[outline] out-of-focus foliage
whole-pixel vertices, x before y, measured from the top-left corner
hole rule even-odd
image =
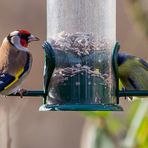
[[[102,112],[94,111],[91,112],[87,111],[82,113],[86,114],[85,115],[91,118],[105,117],[107,118],[108,117],[111,115],[111,112],[106,111]]]
[[[147,148],[148,146],[148,126],[147,128],[148,124],[148,115],[147,113],[142,121],[141,125],[140,126],[136,135],[136,140],[138,144],[139,148]]]
[[[127,112],[128,116],[126,118],[127,122],[130,124],[135,113],[138,107],[140,102],[139,103],[140,99],[139,101],[134,101],[130,107],[130,108]]]
[[[106,147],[110,148],[114,148],[114,141],[113,143],[112,139],[108,133],[105,129],[106,128],[99,128],[96,130],[96,134],[95,145],[94,143],[95,146],[93,147],[100,148],[108,148]]]
[[[119,147],[117,148],[147,148],[148,144],[148,132],[147,128],[148,122],[148,103],[146,104],[140,101],[134,101],[131,105],[131,106],[126,113],[119,113],[119,114],[115,112],[96,112],[98,111],[92,112],[84,112],[85,115],[90,118],[94,120],[94,125],[96,126],[97,125],[95,136],[95,141],[93,145],[90,146],[93,148],[104,148],[108,147],[113,148]],[[140,111],[142,107],[144,110]]]

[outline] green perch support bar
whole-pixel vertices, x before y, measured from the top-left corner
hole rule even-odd
[[[43,97],[43,99],[46,95],[43,90],[31,90],[33,91],[30,90],[23,93],[24,98],[25,97],[29,96],[32,97]],[[20,94],[18,93],[14,94],[10,94],[9,96],[20,96]]]
[[[133,96],[148,96],[148,90],[123,90],[119,91],[119,95],[118,93],[119,97]]]

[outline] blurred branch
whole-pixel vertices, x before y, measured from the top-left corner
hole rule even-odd
[[[1,122],[0,127],[0,147],[5,148],[11,148],[11,144],[10,131],[9,117],[9,113],[8,109],[4,108],[6,107],[1,107],[0,110],[0,124]]]
[[[12,140],[10,134],[10,122],[9,111],[8,109],[7,114],[6,119],[7,117],[6,121],[6,125],[7,131],[6,130],[7,134],[6,132],[7,138],[7,148],[11,148],[11,144]]]
[[[100,117],[99,120],[99,127],[102,128],[105,134],[108,135],[109,138],[111,139],[115,146],[115,148],[119,148],[119,142],[117,138],[112,134],[108,127],[107,122],[106,124],[106,119],[104,117]]]
[[[148,110],[148,101],[142,101],[139,106],[132,121],[130,125],[130,127],[128,131],[125,139],[123,145],[125,148],[130,148],[134,146],[135,142],[136,135],[141,124]]]

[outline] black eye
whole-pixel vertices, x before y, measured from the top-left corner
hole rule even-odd
[[[19,34],[20,38],[23,39],[28,40],[28,37],[31,35],[29,34]]]

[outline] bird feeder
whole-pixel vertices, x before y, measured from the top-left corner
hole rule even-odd
[[[112,54],[114,50],[118,48],[116,41],[116,0],[92,0],[94,1],[86,0],[47,0],[47,41],[43,45],[45,53],[44,80],[44,91],[47,95],[44,99],[44,105],[40,106],[40,110],[44,111],[49,110],[111,110],[118,111],[123,109],[118,105],[116,80],[112,66],[113,57]]]
[[[80,111],[84,110],[113,111],[119,111],[124,110],[119,105],[119,98],[124,96],[125,98],[128,96],[148,96],[148,90],[119,90],[119,85],[118,66],[117,59],[120,46],[116,41],[116,0],[92,0],[94,1],[86,0],[47,0],[47,41],[45,41],[43,45],[44,53],[44,75],[43,90],[29,90],[24,93],[23,96],[38,97],[43,97],[43,103],[39,110],[44,111],[52,110],[56,111],[63,110],[75,110]],[[19,94],[12,94],[9,96],[19,96]]]

